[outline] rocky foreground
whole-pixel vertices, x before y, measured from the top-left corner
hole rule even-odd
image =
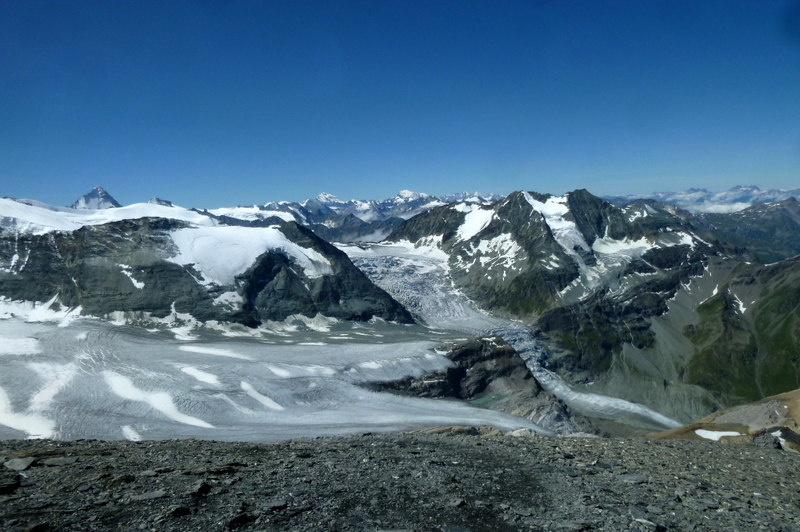
[[[474,531],[537,530],[741,530],[800,531],[800,455],[772,448],[677,440],[589,439],[504,436],[493,430],[451,429],[433,433],[375,434],[289,441],[275,444],[225,443],[192,440],[139,442],[74,441],[70,442],[23,440],[0,442],[0,457],[7,467],[0,468],[0,526],[3,531],[88,530],[209,531],[241,530]]]

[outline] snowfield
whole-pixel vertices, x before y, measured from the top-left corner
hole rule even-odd
[[[258,257],[268,251],[278,252],[286,255],[301,267],[309,278],[315,278],[334,273],[329,260],[315,250],[304,248],[287,239],[277,226],[262,228],[227,226],[219,227],[202,227],[179,229],[171,233],[171,237],[178,249],[177,255],[166,259],[180,265],[192,264],[203,274],[203,279],[198,280],[204,284],[232,285],[236,275],[243,273],[253,264]]]
[[[0,229],[15,231],[20,233],[43,234],[55,231],[73,231],[85,226],[98,225],[125,220],[153,217],[167,218],[179,220],[202,226],[212,226],[217,225],[213,219],[200,213],[179,207],[170,207],[147,203],[141,203],[119,208],[92,210],[78,210],[65,207],[55,207],[36,202],[25,203],[12,199],[0,198]]]

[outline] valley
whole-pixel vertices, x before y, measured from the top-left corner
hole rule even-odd
[[[52,207],[29,200],[3,199],[0,288],[0,437],[131,439],[193,438],[266,442],[305,436],[400,430],[438,425],[491,425],[504,430],[527,428],[544,434],[588,431],[607,435],[657,432],[689,423],[718,410],[800,387],[795,338],[797,266],[793,258],[765,266],[748,250],[720,240],[709,225],[648,201],[617,207],[581,189],[561,196],[522,191],[491,199],[464,195],[452,202],[407,192],[384,202],[344,202],[323,195],[302,204],[277,204],[212,211],[180,208],[163,199],[121,208],[95,189],[73,208]],[[507,343],[528,368],[526,380],[486,390],[466,403],[393,394],[371,385],[437,374],[455,366],[448,354],[470,338],[495,335]],[[390,222],[394,228],[382,242],[359,239],[331,244],[313,232],[315,224],[330,228],[356,214],[364,224]]]

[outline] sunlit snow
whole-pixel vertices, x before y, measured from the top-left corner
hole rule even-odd
[[[741,436],[742,434],[738,432],[732,431],[713,431],[702,429],[697,429],[693,432],[702,438],[711,440],[718,441],[723,437],[730,437]]]
[[[329,260],[317,251],[302,247],[288,239],[278,227],[258,228],[230,226],[232,227],[199,227],[179,229],[170,234],[178,249],[178,254],[166,260],[182,265],[194,265],[203,275],[202,283],[214,283],[218,285],[230,285],[234,283],[235,276],[244,272],[253,264],[256,259],[267,251],[283,253],[300,266],[308,277],[313,278],[331,274],[332,268]]]
[[[468,240],[477,234],[487,226],[494,216],[494,211],[490,208],[485,208],[478,204],[458,204],[454,207],[461,212],[467,213],[464,221],[458,230],[457,235],[460,240]]]

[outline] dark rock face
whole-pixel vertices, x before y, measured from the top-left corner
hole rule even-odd
[[[103,316],[116,312],[148,314],[155,318],[163,318],[173,313],[187,313],[199,321],[220,320],[254,326],[265,320],[281,320],[293,314],[312,316],[318,314],[345,319],[366,320],[375,316],[389,320],[409,323],[413,320],[403,307],[365,277],[343,253],[293,222],[283,223],[279,229],[292,242],[321,254],[331,264],[331,273],[310,278],[293,260],[291,256],[279,250],[266,250],[248,270],[237,276],[232,287],[198,282],[201,276],[192,265],[179,265],[169,260],[176,252],[176,246],[170,236],[172,231],[189,227],[185,222],[165,219],[144,218],[86,227],[69,233],[60,232],[37,236],[12,234],[0,237],[0,294],[14,300],[48,301],[56,297],[59,304],[69,308],[81,306],[83,314]],[[222,304],[214,300],[224,293],[238,293],[240,303]]]
[[[543,390],[514,349],[498,336],[489,336],[469,340],[465,342],[449,346],[446,356],[455,363],[454,367],[416,379],[409,377],[393,383],[387,383],[380,385],[383,389],[408,392],[419,397],[447,397],[465,400],[478,400],[489,394],[506,395],[524,390],[535,396]]]
[[[157,318],[170,314],[173,304],[176,311],[190,313],[198,319],[210,319],[220,313],[212,308],[212,295],[202,288],[185,268],[165,260],[174,250],[174,245],[168,235],[169,231],[185,227],[185,223],[173,220],[145,218],[133,221],[129,220],[98,226],[87,226],[72,232],[60,232],[43,235],[6,236],[0,240],[2,264],[15,265],[0,273],[0,294],[12,299],[35,301],[47,301],[57,296],[60,304],[69,308],[81,306],[85,314],[102,316],[114,311],[151,313]],[[129,265],[133,277],[144,284],[144,289],[138,289],[129,277],[124,274],[120,264]]]
[[[263,254],[251,268],[237,277],[236,283],[244,299],[243,312],[249,312],[254,319],[269,320],[281,320],[293,314],[312,316],[317,314],[344,319],[367,320],[375,316],[402,323],[413,323],[413,319],[405,309],[383,290],[372,283],[361,271],[357,269],[343,252],[319,238],[311,231],[292,222],[282,224],[282,232],[292,241],[304,248],[311,249],[320,253],[331,261],[333,274],[310,279],[292,266],[285,255],[270,253]]]
[[[445,347],[447,357],[454,363],[453,367],[417,378],[409,377],[393,382],[374,383],[369,386],[379,390],[430,398],[446,398],[463,400],[478,405],[530,419],[545,429],[557,433],[571,434],[582,431],[597,432],[588,420],[572,412],[563,402],[544,390],[514,349],[498,336],[486,336],[472,339]]]

